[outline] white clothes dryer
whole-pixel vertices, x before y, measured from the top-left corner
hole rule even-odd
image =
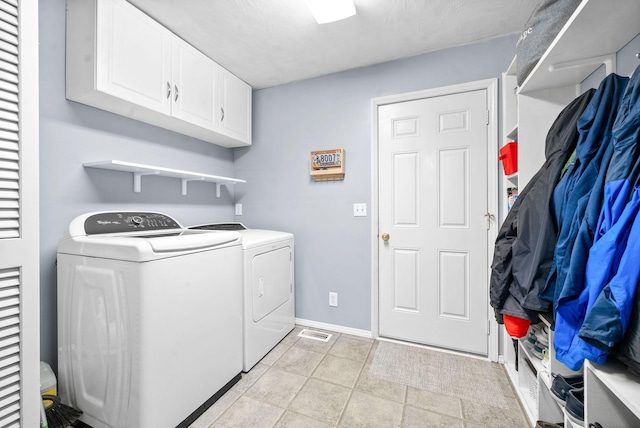
[[[82,215],[73,220],[58,246],[58,322],[59,390],[62,401],[84,411],[79,420],[95,428],[137,428],[144,427],[167,428],[188,426],[241,377],[242,363],[242,253],[239,233],[187,230],[168,215],[148,212],[101,212]]]
[[[198,230],[236,231],[242,235],[243,263],[243,371],[247,372],[286,336],[295,326],[294,258],[294,235],[287,232],[257,229],[249,229],[241,223],[215,223],[189,227]]]

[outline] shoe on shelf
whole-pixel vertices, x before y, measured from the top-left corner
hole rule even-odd
[[[539,342],[535,342],[531,347],[532,352],[535,357],[541,360],[544,358],[544,349]]]
[[[554,423],[545,421],[537,421],[535,427],[536,428],[560,428],[564,427],[564,423],[562,422],[558,423]]]
[[[543,350],[543,354],[542,365],[547,369],[551,368],[550,367],[550,360],[548,347]]]
[[[538,343],[539,343],[544,347],[548,347],[549,345],[549,336],[548,327],[544,324],[535,334],[536,339]]]
[[[569,391],[573,389],[580,388],[584,386],[583,374],[568,376],[563,376],[556,374],[552,374],[553,380],[551,387],[551,391],[555,400],[563,404],[566,402]]]
[[[582,426],[584,423],[584,388],[578,388],[570,390],[567,396],[566,404],[565,409],[568,417],[574,422]]]

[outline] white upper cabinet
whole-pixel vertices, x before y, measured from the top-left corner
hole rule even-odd
[[[167,97],[167,87],[171,81],[171,68],[172,36],[170,32],[146,15],[139,13],[132,13],[127,4],[121,2],[103,1],[97,3],[97,14],[98,18],[96,44],[96,89],[122,99],[165,114],[171,114],[171,99]],[[75,67],[68,71],[73,75]]]
[[[66,95],[69,99],[226,147],[246,146],[251,144],[251,87],[234,76],[209,58],[129,3],[124,0],[67,0],[67,64]]]
[[[250,145],[251,139],[251,120],[252,98],[252,91],[251,87],[225,69],[221,67],[219,80],[220,84],[220,132],[227,136],[244,142]]]
[[[173,102],[172,115],[176,117],[214,131],[218,130],[217,112],[218,92],[217,83],[219,66],[203,54],[182,40],[176,37],[172,44],[172,77],[173,87],[170,96]]]

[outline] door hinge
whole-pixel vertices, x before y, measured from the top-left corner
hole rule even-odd
[[[486,110],[486,125],[489,125],[490,123],[490,110]]]
[[[489,318],[487,321],[487,335],[490,335],[491,329],[491,321]]]

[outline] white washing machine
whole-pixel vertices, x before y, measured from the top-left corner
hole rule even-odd
[[[58,321],[59,391],[63,401],[83,411],[81,421],[95,428],[187,427],[240,378],[242,367],[242,252],[239,233],[187,230],[166,214],[145,212],[101,212],[82,215],[73,220],[58,246]]]
[[[286,232],[247,228],[241,223],[215,223],[190,227],[190,229],[204,230],[233,231],[239,232],[242,237],[243,259],[243,371],[247,372],[287,335],[295,327],[294,261],[294,235]]]

